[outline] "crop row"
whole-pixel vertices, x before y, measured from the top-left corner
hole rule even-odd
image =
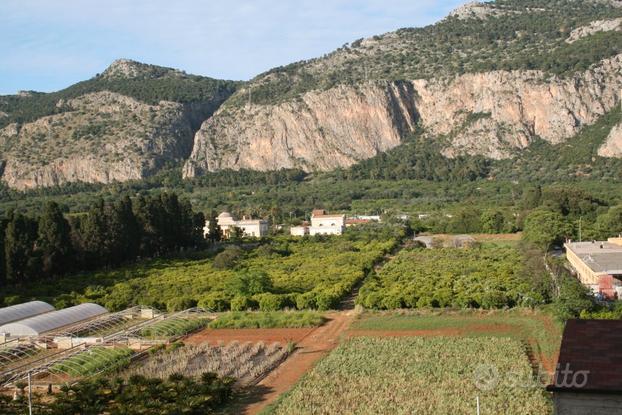
[[[124,372],[124,376],[129,377],[135,375],[165,379],[174,374],[179,374],[189,377],[197,377],[206,372],[216,373],[222,377],[231,377],[237,379],[238,383],[244,385],[253,381],[271,369],[287,354],[287,350],[280,344],[276,343],[267,345],[262,342],[256,343],[244,343],[232,342],[225,346],[211,346],[207,344],[185,346],[171,350],[162,350],[150,357],[146,361],[138,363]]]
[[[475,249],[443,249],[429,250],[415,249],[402,251],[372,278],[367,279],[360,292],[358,302],[368,308],[387,309],[433,307],[484,308],[488,309],[518,306],[531,306],[541,303],[545,300],[545,293],[540,290],[523,266],[524,259],[516,248],[492,246]]]
[[[301,380],[293,390],[281,398],[269,412],[273,414],[323,414],[336,413],[365,414],[369,413],[414,414],[424,413],[461,414],[476,413],[476,396],[480,399],[482,413],[514,415],[541,415],[550,413],[550,405],[541,386],[533,380],[530,366],[520,342],[504,338],[417,337],[413,338],[354,338],[338,347]]]

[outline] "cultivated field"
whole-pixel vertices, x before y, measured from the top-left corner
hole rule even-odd
[[[347,333],[349,337],[360,336],[401,337],[406,336],[424,336],[491,337],[511,338],[524,344],[534,366],[541,366],[544,372],[553,373],[561,341],[562,325],[546,312],[537,310],[516,308],[508,310],[414,310],[367,312],[354,322]]]
[[[257,308],[267,311],[289,308],[326,310],[335,307],[380,259],[396,245],[396,239],[391,237],[377,239],[355,236],[351,238],[299,239],[277,239],[268,244],[245,250],[237,249],[226,264],[216,264],[218,258],[175,260],[156,260],[116,270],[66,277],[52,284],[39,284],[30,288],[23,295],[55,303],[61,301],[69,304],[87,301],[100,303],[112,311],[123,309],[135,304],[151,306],[162,310],[179,311],[196,305],[216,311],[230,310],[233,301],[238,309]],[[267,275],[267,279],[260,288],[254,287],[249,293],[231,285],[230,281],[240,274]]]
[[[396,257],[379,270],[376,276],[367,279],[361,290],[357,302],[367,308],[380,309],[388,309],[434,307],[485,308],[489,309],[525,305],[535,305],[543,302],[545,294],[534,282],[533,276],[524,270],[524,258],[516,248],[492,245],[486,245],[479,248],[465,249],[450,248],[436,249],[409,249],[401,251]]]
[[[474,414],[476,409],[476,396],[480,397],[482,413],[511,415],[548,414],[551,409],[550,404],[539,385],[533,383],[532,369],[519,341],[503,338],[417,337],[413,338],[381,338],[359,337],[346,341],[318,364],[293,390],[286,394],[265,413],[272,414],[332,414],[339,413],[362,414],[411,414],[415,413]]]
[[[124,377],[129,378],[134,375],[139,375],[151,378],[167,379],[172,375],[180,375],[197,379],[207,372],[215,373],[220,376],[234,378],[239,386],[245,386],[251,383],[275,367],[287,357],[288,351],[286,345],[277,343],[267,344],[262,342],[250,343],[232,342],[226,345],[212,346],[206,343],[198,345],[183,345],[179,347],[172,347],[155,352],[144,361],[140,361],[122,373]]]

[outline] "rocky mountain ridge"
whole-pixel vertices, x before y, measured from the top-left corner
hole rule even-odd
[[[397,147],[416,132],[418,139],[434,142],[445,157],[478,156],[499,160],[517,158],[535,142],[565,143],[619,105],[622,88],[622,9],[618,0],[500,0],[465,5],[437,24],[423,28],[407,28],[350,43],[325,56],[271,70],[246,83],[215,80],[186,74],[182,71],[120,59],[92,79],[53,94],[32,93],[22,96],[0,97],[0,168],[4,184],[19,189],[59,185],[71,182],[110,182],[145,178],[172,163],[183,166],[183,176],[189,178],[221,170],[253,169],[262,171],[286,168],[321,171],[347,167]],[[598,146],[592,157],[622,157],[622,139],[617,128]]]
[[[193,146],[194,134],[204,120],[209,117],[234,90],[235,84],[190,75],[178,70],[122,59],[114,62],[100,75],[58,93],[21,95],[0,97],[0,107],[4,99],[5,117],[0,124],[0,161],[3,182],[10,187],[22,190],[31,188],[55,186],[73,182],[102,183],[142,179],[158,172],[163,166],[183,163],[189,156]]]
[[[234,109],[224,109],[205,122],[197,134],[193,151],[184,169],[184,176],[191,177],[210,171],[233,169],[273,170],[280,168],[299,168],[310,171],[345,167],[399,145],[404,136],[414,131],[417,125],[423,128],[429,140],[441,137],[448,142],[444,152],[449,158],[460,154],[481,155],[494,159],[509,158],[538,138],[557,144],[573,136],[585,125],[591,124],[619,103],[622,86],[622,54],[602,62],[594,68],[568,79],[547,76],[541,72],[498,71],[481,74],[466,74],[451,80],[418,80],[407,82],[370,82],[351,87],[339,86],[326,91],[305,93],[299,100],[270,106],[257,105]]]

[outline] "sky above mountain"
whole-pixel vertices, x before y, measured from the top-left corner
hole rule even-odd
[[[182,69],[190,73],[226,79],[246,80],[268,69],[295,61],[320,56],[356,39],[407,27],[423,26],[438,21],[466,0],[333,0],[329,1],[307,0],[179,0],[105,0],[100,2],[79,0],[1,0],[0,5],[0,95],[23,90],[54,91],[103,71],[114,59],[123,58]]]

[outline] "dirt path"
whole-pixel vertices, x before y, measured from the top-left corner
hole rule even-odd
[[[251,415],[260,413],[263,409],[273,402],[283,393],[291,389],[302,376],[314,366],[316,362],[337,346],[342,335],[348,328],[353,318],[353,313],[349,312],[331,313],[327,317],[331,319],[328,323],[312,331],[297,344],[297,350],[281,365],[260,382],[252,393],[243,398],[237,410],[242,414]]]

